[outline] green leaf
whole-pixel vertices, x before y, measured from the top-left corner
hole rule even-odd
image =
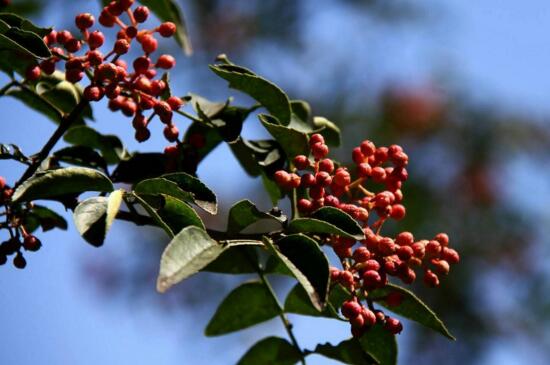
[[[0,19],[9,25],[9,26],[18,28],[35,33],[41,37],[43,37],[47,35],[51,32],[51,28],[42,28],[35,25],[28,20],[23,18],[16,14],[12,13],[0,13]]]
[[[376,363],[368,354],[364,352],[358,340],[356,339],[352,338],[341,342],[336,346],[329,344],[331,343],[320,344],[315,348],[314,352],[335,360],[352,365],[366,365]]]
[[[64,230],[68,229],[67,221],[61,216],[52,210],[46,207],[34,204],[32,208],[28,213],[24,215],[24,219],[23,223],[27,232],[34,232],[38,227],[42,227],[42,230],[45,232],[55,228],[58,228]]]
[[[176,183],[181,190],[191,193],[195,204],[210,214],[217,214],[217,198],[214,192],[198,179],[190,174],[181,172],[177,173],[162,175],[163,178]]]
[[[367,331],[359,340],[362,348],[366,352],[381,365],[393,365],[397,364],[397,344],[395,336],[385,329],[380,324],[376,324]]]
[[[62,119],[62,113],[54,106],[49,102],[40,96],[35,92],[27,88],[12,88],[5,94],[23,102],[27,106],[44,115],[48,118],[54,122],[59,124]]]
[[[221,255],[203,269],[203,271],[231,274],[243,274],[256,273],[258,266],[258,255],[256,251],[257,246],[263,246],[263,242],[251,240],[247,241],[243,240],[235,241],[225,241],[224,250]]]
[[[113,182],[135,183],[145,179],[157,177],[165,173],[166,171],[165,167],[166,161],[164,153],[134,153],[129,159],[120,161],[120,162],[112,174]]]
[[[163,178],[154,178],[140,181],[134,188],[134,192],[141,195],[147,194],[150,195],[158,195],[165,194],[186,202],[193,201],[193,196],[190,192],[186,192],[179,188],[177,184],[173,182]]]
[[[320,313],[312,304],[307,293],[301,285],[297,283],[286,297],[284,308],[285,308],[285,312],[318,317],[325,317],[339,319],[343,319],[339,316],[338,311],[344,301],[350,298],[352,294],[340,285],[334,285],[330,291],[327,305]]]
[[[313,117],[313,123],[314,127],[318,129],[314,132],[322,134],[325,139],[325,144],[336,147],[340,146],[341,142],[341,132],[338,126],[324,117]]]
[[[171,241],[164,251],[161,258],[159,275],[157,281],[157,290],[162,293],[166,292],[169,288],[201,270],[220,255],[224,248],[214,240],[209,237],[205,230],[194,226],[188,226],[179,232]]]
[[[213,102],[197,94],[189,93],[190,100],[189,102],[197,113],[201,113],[210,120],[216,118],[225,108],[229,106],[231,99],[230,99],[225,102]]]
[[[260,364],[265,365],[292,365],[301,360],[301,353],[291,344],[287,340],[277,337],[267,337],[255,343],[239,361],[236,365],[256,365]]]
[[[279,313],[279,307],[269,290],[262,282],[247,282],[234,289],[222,302],[217,309],[214,315],[208,324],[205,331],[205,336],[217,336],[240,330],[249,327],[276,317]]]
[[[392,284],[388,284],[386,287],[374,290],[369,294],[369,298],[372,298],[380,304],[393,312],[423,325],[440,333],[444,336],[452,340],[456,339],[448,330],[444,324],[430,308],[424,303],[412,292],[402,287]],[[392,293],[397,292],[402,295],[402,302],[396,306],[390,306],[385,300],[388,294]]]
[[[57,151],[53,155],[53,159],[70,164],[75,165],[94,168],[98,168],[104,170],[102,171],[107,171],[107,164],[104,158],[100,155],[96,151],[89,147],[83,146],[70,146]]]
[[[245,172],[251,176],[257,176],[261,174],[261,169],[254,153],[245,142],[245,141],[241,135],[239,138],[234,141],[229,143],[229,146],[234,155]]]
[[[276,183],[271,176],[269,176],[264,172],[262,172],[261,176],[264,187],[269,196],[271,201],[274,206],[277,205],[278,201],[283,198],[283,193],[281,189]]]
[[[93,197],[85,200],[78,205],[75,210],[73,216],[77,230],[86,241],[97,247],[101,246],[105,239],[106,235],[118,212],[122,201],[123,191],[117,190],[112,193],[109,198],[103,197]]]
[[[51,198],[62,195],[82,193],[88,191],[109,192],[113,190],[113,186],[109,178],[102,173],[93,169],[81,167],[68,167],[59,169],[42,172],[38,172],[20,185],[15,191],[12,198],[13,201],[27,201]]]
[[[290,232],[315,233],[334,234],[358,240],[361,240],[365,238],[363,230],[355,220],[345,212],[333,207],[322,207],[316,211],[308,218],[299,218],[291,221],[288,228]]]
[[[13,160],[25,163],[29,162],[29,158],[24,155],[22,151],[17,145],[13,144],[0,144],[0,160],[10,159]]]
[[[291,109],[294,114],[303,121],[308,123],[310,119],[312,114],[311,107],[309,103],[303,100],[292,100],[291,103]]]
[[[175,36],[175,38],[178,43],[183,49],[186,55],[192,55],[192,48],[183,14],[177,4],[174,0],[139,0],[140,3],[148,7],[161,21],[170,21],[176,24],[177,30]]]
[[[280,224],[286,220],[286,216],[282,215],[277,217],[269,213],[260,211],[251,201],[245,199],[240,201],[233,205],[229,212],[227,228],[227,233],[238,233],[247,227],[263,219],[274,221]]]
[[[8,50],[23,53],[38,59],[45,59],[51,57],[51,53],[48,47],[40,36],[32,32],[14,27],[10,27],[9,29],[5,30],[0,33],[0,49]]]
[[[271,82],[257,75],[253,72],[243,67],[230,64],[218,64],[209,66],[214,73],[228,81],[230,87],[246,93],[257,101],[282,123],[286,126],[290,121],[291,110],[290,107],[290,102],[287,95],[277,86]]]
[[[318,311],[322,311],[326,303],[328,294],[329,284],[329,267],[328,260],[319,246],[313,239],[301,234],[293,234],[285,237],[276,242],[277,249],[273,245],[269,240],[265,240],[266,244],[272,251],[287,267],[293,274],[306,291],[313,305]]]
[[[290,159],[298,155],[308,155],[309,151],[308,139],[307,134],[296,130],[292,128],[290,128],[277,124],[273,118],[264,114],[259,114],[259,118],[262,124],[281,146],[286,155]]]
[[[192,225],[200,228],[205,229],[203,222],[194,209],[186,203],[178,199],[168,195],[151,195],[142,194],[138,195],[152,207],[163,222],[169,226],[172,232],[177,232],[186,227]]]
[[[216,128],[208,126],[202,123],[194,122],[187,130],[184,137],[183,144],[191,146],[184,157],[184,163],[187,171],[195,172],[200,162],[224,140],[219,134]],[[196,146],[191,142],[195,139],[203,140],[199,147]]]
[[[70,144],[89,147],[100,151],[103,157],[104,157],[108,164],[114,164],[129,157],[129,155],[119,138],[114,135],[103,135],[88,126],[78,126],[70,129],[64,136],[64,140]]]
[[[169,225],[161,218],[156,209],[155,209],[145,200],[137,194],[132,193],[127,195],[127,199],[131,205],[135,199],[139,205],[140,204],[157,225],[159,227],[163,229],[167,233],[169,237],[174,238],[174,233]]]

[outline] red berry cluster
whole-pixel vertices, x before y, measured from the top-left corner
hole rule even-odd
[[[147,21],[150,11],[146,6],[139,6],[131,10],[134,0],[113,1],[103,8],[98,20],[101,25],[108,28],[119,27],[115,43],[107,53],[103,54],[99,49],[104,45],[105,37],[101,31],[91,29],[95,23],[94,15],[87,13],[76,15],[75,23],[81,34],[80,40],[67,30],[53,31],[43,39],[53,53],[52,57],[43,61],[39,65],[28,67],[26,78],[31,81],[37,81],[43,74],[50,75],[55,71],[57,62],[65,62],[65,76],[67,81],[74,83],[81,81],[87,75],[91,83],[84,90],[84,97],[90,101],[100,101],[105,95],[109,100],[109,108],[114,111],[120,111],[125,115],[133,118],[132,124],[135,129],[135,139],[140,142],[146,141],[150,136],[148,125],[156,114],[164,125],[164,137],[172,143],[178,140],[179,130],[172,122],[173,111],[178,110],[183,104],[183,100],[174,96],[167,97],[168,86],[162,78],[155,79],[158,69],[168,70],[174,67],[176,62],[173,56],[165,54],[158,57],[154,63],[149,56],[157,50],[158,44],[155,33],[163,37],[172,37],[176,31],[176,25],[171,22],[165,22],[153,29],[138,30],[139,24]],[[120,58],[129,52],[134,40],[141,45],[142,54],[132,61],[133,72],[129,70],[126,62]],[[84,54],[77,55],[86,45],[88,49]],[[129,25],[122,20],[122,14],[127,16]],[[151,110],[149,117],[145,117],[144,112]]]
[[[281,170],[275,173],[274,178],[278,185],[285,189],[299,189],[300,195],[308,197],[299,200],[297,204],[300,214],[307,215],[324,206],[335,207],[347,213],[359,222],[363,229],[366,238],[361,241],[333,235],[325,238],[325,242],[331,246],[342,262],[343,269],[331,268],[331,281],[342,285],[351,291],[353,297],[344,303],[341,309],[343,315],[350,320],[353,336],[359,336],[377,322],[382,323],[389,332],[396,334],[401,332],[403,326],[397,319],[386,316],[383,312],[374,310],[369,293],[376,289],[385,287],[388,282],[388,276],[393,276],[410,285],[416,278],[416,268],[424,271],[423,282],[430,287],[438,287],[440,276],[449,274],[450,266],[459,262],[458,252],[449,247],[449,237],[442,232],[430,240],[416,240],[411,232],[401,232],[394,238],[381,235],[383,223],[389,219],[402,220],[406,214],[406,208],[402,205],[403,195],[401,187],[408,177],[407,169],[408,157],[400,146],[376,147],[373,142],[366,140],[353,150],[352,157],[355,165],[352,170],[356,178],[352,181],[352,175],[346,167],[337,167],[334,161],[328,158],[329,149],[320,134],[313,134],[309,141],[311,157],[300,155],[293,158],[293,172]],[[388,304],[400,305],[400,293],[394,292],[385,299]],[[383,185],[377,193],[367,189],[366,184],[372,186]],[[368,305],[362,305],[360,298],[364,298]]]
[[[0,204],[4,206],[5,210],[2,215],[6,218],[5,222],[1,227],[9,232],[10,238],[0,244],[0,265],[4,265],[7,261],[7,257],[14,254],[13,265],[17,268],[22,269],[26,267],[26,261],[21,250],[22,247],[27,251],[37,251],[41,248],[41,243],[39,239],[32,235],[27,233],[21,222],[21,216],[20,212],[15,212],[10,204],[10,200],[14,190],[8,186],[4,178],[0,175]]]

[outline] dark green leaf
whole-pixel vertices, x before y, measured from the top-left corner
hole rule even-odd
[[[56,123],[60,123],[62,119],[62,113],[54,106],[35,92],[27,88],[14,88],[7,91],[6,95],[10,96],[22,102],[29,107],[40,113],[44,115]]]
[[[239,66],[228,64],[219,64],[210,66],[210,67],[216,74],[229,82],[229,86],[245,93],[249,95],[261,104],[274,116],[282,123],[286,125],[290,122],[290,102],[287,96],[281,89],[271,82],[259,76],[247,69]]]
[[[122,201],[123,191],[117,190],[108,197],[93,197],[85,200],[78,205],[75,210],[73,216],[77,230],[89,243],[97,247],[101,246],[105,240],[106,234],[110,228],[119,210]]]
[[[69,164],[87,167],[95,168],[99,168],[105,171],[107,170],[107,164],[105,160],[101,155],[91,148],[86,146],[70,146],[57,151],[53,155],[54,159],[58,161],[64,162]]]
[[[37,205],[33,205],[32,209],[24,216],[24,224],[25,228],[29,233],[34,231],[40,226],[44,232],[48,231],[55,228],[59,228],[65,230],[68,228],[66,220],[61,216],[55,212],[48,208],[43,206]]]
[[[366,352],[381,365],[395,365],[397,362],[397,344],[395,336],[385,329],[379,324],[377,324],[369,329],[359,340],[362,348]]]
[[[203,271],[231,274],[247,274],[257,272],[258,264],[258,255],[255,248],[259,245],[264,245],[259,241],[225,241],[224,250],[220,256],[203,269]]]
[[[455,340],[444,324],[431,309],[409,290],[393,284],[388,284],[386,287],[372,291],[369,295],[369,298],[373,298],[383,306],[395,313],[419,323],[442,334],[451,340]],[[390,306],[385,300],[388,294],[393,292],[399,292],[402,296],[402,302],[396,306]]]
[[[341,133],[339,127],[335,124],[327,119],[323,117],[313,117],[313,124],[316,129],[317,127],[316,133],[320,133],[325,139],[326,144],[332,146],[336,146],[334,147],[340,146],[341,140]]]
[[[47,35],[51,32],[51,28],[42,28],[38,27],[32,23],[28,20],[23,18],[16,14],[10,13],[0,13],[0,19],[9,25],[9,26],[18,28],[35,33],[41,37],[43,37]]]
[[[243,357],[239,361],[237,365],[292,365],[301,360],[301,353],[291,344],[287,340],[277,337],[268,337],[259,341],[251,347]]]
[[[307,293],[301,285],[297,283],[287,296],[284,307],[286,312],[318,317],[325,317],[341,319],[338,313],[338,311],[344,301],[350,298],[352,294],[340,285],[335,285],[330,289],[328,301],[327,305],[322,312],[319,311],[312,305]]]
[[[102,173],[96,170],[82,167],[68,167],[66,168],[51,170],[37,173],[23,183],[16,189],[12,198],[15,201],[29,201],[37,199],[45,199],[73,193],[80,193],[88,191],[92,191],[109,192],[113,190],[113,186],[109,178]]]
[[[231,150],[243,169],[251,176],[257,176],[261,173],[261,169],[257,161],[254,153],[245,143],[242,137],[239,137],[238,139],[228,144]]]
[[[277,274],[282,275],[289,276],[293,277],[293,274],[283,262],[275,255],[272,255],[268,257],[265,267],[264,272],[268,273],[269,274]]]
[[[309,103],[303,100],[293,100],[291,101],[291,105],[292,113],[293,113],[304,122],[309,122],[312,113],[311,110]]]
[[[103,135],[88,126],[79,126],[70,129],[64,136],[64,140],[69,143],[76,145],[89,147],[100,151],[103,157],[104,157],[108,164],[113,164],[117,163],[121,160],[128,158],[129,156],[122,143],[118,137],[113,135]]]
[[[172,232],[177,232],[186,227],[192,225],[200,228],[205,229],[203,222],[193,208],[186,203],[178,199],[168,195],[142,195],[138,195],[154,209],[162,221],[168,225]]]
[[[228,105],[229,107],[230,99],[225,102],[213,102],[196,94],[189,93],[190,100],[189,102],[197,113],[200,111],[204,116],[208,118],[208,120],[215,119]]]
[[[264,114],[260,114],[259,118],[262,124],[281,146],[289,159],[299,155],[308,155],[309,151],[308,138],[305,133],[277,124],[273,118]]]
[[[164,154],[160,153],[135,153],[127,160],[120,161],[120,162],[115,170],[112,174],[113,181],[116,182],[135,183],[145,179],[157,177],[165,173],[166,171],[165,166],[166,162]]]
[[[329,266],[328,261],[324,253],[313,239],[301,234],[296,234],[287,236],[276,242],[276,249],[268,239],[265,242],[275,255],[286,265],[306,291],[313,305],[318,311],[322,311],[326,303],[328,294],[329,284]]]
[[[265,189],[269,195],[271,201],[274,206],[277,205],[278,201],[283,198],[283,193],[281,189],[272,178],[273,177],[268,176],[265,172],[262,172],[261,178]]]
[[[186,171],[190,171],[194,172],[201,161],[224,140],[219,134],[216,128],[204,125],[203,123],[193,122],[187,130],[184,137],[184,144],[188,145],[192,148],[188,149],[183,162],[186,163]],[[195,142],[199,139],[200,143]]]
[[[365,238],[363,230],[353,218],[341,210],[333,207],[322,207],[316,211],[308,218],[299,218],[290,222],[289,229],[290,232],[316,233],[333,234],[339,235],[359,240],[361,240]]]
[[[248,200],[242,200],[233,205],[229,212],[227,228],[227,232],[232,233],[236,233],[240,232],[247,227],[263,219],[274,221],[280,224],[286,220],[286,216],[282,215],[277,217],[269,213],[260,211],[253,203]]]
[[[184,52],[189,56],[192,52],[192,48],[188,33],[182,12],[177,4],[174,0],[138,0],[142,4],[149,7],[161,21],[170,21],[176,24],[177,30],[175,37],[176,40],[184,50]]]
[[[149,195],[159,195],[163,194],[171,196],[180,200],[188,202],[193,201],[193,196],[191,193],[183,191],[176,183],[163,178],[154,178],[140,181],[134,188],[134,192],[140,195],[148,194]]]
[[[198,179],[190,174],[181,172],[179,173],[174,173],[162,175],[163,178],[176,183],[179,188],[184,191],[192,194],[194,203],[207,212],[211,214],[217,214],[217,198],[214,192]]]
[[[130,204],[134,203],[134,199],[141,205],[157,225],[159,227],[163,229],[167,233],[169,237],[174,238],[174,233],[169,225],[161,218],[156,209],[155,209],[145,200],[137,194],[132,193],[127,196],[127,198],[130,202]]]
[[[269,290],[262,282],[248,282],[241,285],[232,291],[221,303],[206,328],[205,332],[206,336],[217,336],[243,329],[249,327],[276,317],[279,313],[279,307]]]
[[[212,240],[204,230],[195,226],[188,226],[179,232],[171,241],[164,251],[161,258],[159,275],[157,281],[157,291],[163,293],[171,287],[188,277],[198,272],[211,262],[215,260],[223,251],[223,246]]]
[[[30,31],[20,29],[15,27],[12,27],[4,31],[0,32],[0,49],[3,49],[17,52],[21,52],[38,59],[43,59],[51,57],[51,53],[48,47],[40,36]]]
[[[329,358],[351,365],[367,365],[377,363],[368,354],[364,352],[358,340],[353,338],[340,342],[338,345],[334,346],[328,343],[324,344],[320,344],[315,348],[314,352]]]

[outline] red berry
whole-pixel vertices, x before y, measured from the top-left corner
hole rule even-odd
[[[89,28],[93,26],[95,19],[92,14],[88,13],[83,13],[76,16],[75,21],[76,26],[81,30],[84,30]]]
[[[6,181],[4,177],[0,176],[0,190],[3,190],[6,186]]]
[[[424,274],[424,276],[423,280],[426,285],[430,287],[435,287],[439,286],[439,279],[437,275],[430,270],[426,270]]]
[[[169,124],[165,126],[163,133],[166,139],[170,142],[174,142],[178,140],[179,132],[178,128],[173,124]]]
[[[328,159],[324,159],[319,162],[319,169],[320,171],[324,171],[330,174],[331,173],[334,171],[334,164],[332,160]]]
[[[149,139],[151,134],[149,130],[146,128],[142,129],[136,130],[135,135],[135,139],[140,143],[145,141]]]
[[[348,300],[343,303],[341,307],[341,312],[343,316],[349,319],[357,316],[361,314],[362,312],[362,306],[357,301],[353,300]]]
[[[172,22],[163,22],[158,28],[158,30],[161,36],[166,37],[170,37],[174,35],[176,31],[176,25]]]
[[[355,250],[353,254],[353,258],[356,263],[361,263],[365,262],[370,259],[371,254],[367,248],[363,246],[361,246],[356,249]]]
[[[32,66],[28,68],[25,74],[27,80],[31,81],[35,81],[39,79],[41,75],[41,68],[38,66]]]
[[[13,260],[13,266],[19,269],[23,269],[25,268],[27,263],[21,252],[18,252]]]
[[[183,104],[183,102],[180,98],[175,96],[170,96],[166,101],[170,106],[172,110],[176,110],[180,109]]]
[[[439,242],[434,240],[432,240],[427,243],[425,248],[426,254],[427,256],[432,257],[439,255],[439,254],[441,251],[441,246]]]
[[[368,140],[364,140],[360,145],[360,149],[362,153],[365,157],[369,157],[375,153],[376,149],[374,143]]]
[[[372,289],[377,287],[382,283],[382,279],[380,275],[377,271],[371,270],[369,270],[364,273],[362,277],[363,281],[363,286],[367,289]]]
[[[128,10],[134,3],[134,0],[119,0],[119,3],[121,7],[124,11]]]
[[[366,308],[363,308],[362,315],[364,319],[365,325],[369,327],[374,325],[376,323],[377,319],[375,313],[370,310]]]
[[[397,250],[397,254],[399,258],[403,260],[407,260],[411,258],[414,254],[414,250],[409,246],[400,246]]]
[[[149,58],[144,56],[140,56],[134,60],[133,65],[135,72],[139,74],[143,74],[148,70],[151,65],[151,62]]]
[[[147,119],[144,115],[140,114],[136,114],[132,121],[132,125],[136,130],[139,129],[145,129],[147,126]]]
[[[384,168],[377,166],[372,169],[371,176],[374,181],[378,183],[384,182],[384,181],[386,177],[386,172],[384,169]]]
[[[434,239],[440,243],[442,247],[447,247],[449,243],[449,238],[447,234],[443,233],[440,233],[436,235]]]
[[[32,251],[34,252],[39,250],[41,246],[41,242],[35,236],[31,235],[28,235],[24,237],[23,243],[23,247],[28,251]]]
[[[88,42],[90,49],[93,50],[100,47],[104,44],[105,38],[102,32],[96,30],[89,35]]]
[[[384,328],[387,330],[392,334],[400,334],[403,329],[401,322],[397,319],[391,317],[387,317],[385,323]]]
[[[103,56],[101,52],[97,50],[92,50],[94,51],[88,51],[86,55],[87,58],[91,65],[94,66],[100,65],[103,61]]]
[[[300,199],[297,204],[298,209],[300,212],[307,213],[311,211],[312,207],[312,203],[310,200],[306,199]]]
[[[104,8],[100,15],[98,20],[100,24],[104,26],[109,28],[114,26],[116,19],[105,9]]]
[[[123,30],[127,38],[133,39],[134,38],[137,36],[138,32],[137,28],[133,26],[129,26]]]
[[[115,42],[114,49],[115,53],[119,55],[121,55],[125,54],[129,51],[130,45],[130,43],[125,39],[119,39]]]
[[[357,168],[358,174],[361,177],[367,177],[371,175],[372,169],[370,165],[368,163],[364,162],[362,163],[360,163]]]
[[[339,200],[336,196],[332,195],[327,195],[324,197],[325,201],[325,205],[334,207],[338,207],[340,205],[340,201]],[[302,179],[303,181],[303,176]]]
[[[325,142],[324,137],[320,134],[314,134],[310,137],[309,142],[310,147],[317,143],[321,143],[324,144]]]
[[[155,52],[158,47],[158,43],[156,39],[151,35],[146,35],[141,38],[141,43],[143,51],[147,54],[149,54]]]
[[[137,110],[137,106],[135,102],[133,100],[129,99],[128,99],[124,101],[121,106],[121,109],[124,115],[130,117],[134,116]]]
[[[80,70],[75,68],[76,69],[71,69],[67,70],[65,74],[65,78],[68,82],[75,83],[79,82],[84,76],[84,72]]]
[[[322,187],[318,186],[314,186],[309,190],[309,194],[311,197],[312,198],[316,200],[323,198],[325,194],[325,189]]]
[[[77,52],[80,50],[81,46],[81,42],[75,38],[72,38],[65,43],[65,48],[66,48],[68,52],[73,53]]]
[[[401,246],[409,246],[413,244],[414,242],[414,237],[412,233],[410,232],[400,232],[396,237],[396,243]]]
[[[57,38],[56,36],[57,43],[59,43],[63,45],[65,45],[65,43],[74,38],[70,32],[66,30],[64,30],[57,33]]]
[[[352,150],[352,159],[355,163],[356,164],[360,164],[364,162],[365,161],[365,157],[361,151],[362,150],[358,147],[357,147]]]
[[[161,55],[158,60],[156,64],[156,67],[163,69],[170,69],[174,67],[176,63],[176,61],[174,57],[170,55]]]
[[[450,266],[448,262],[444,260],[432,259],[431,262],[437,274],[442,275],[446,275],[448,274],[450,270]]]
[[[335,184],[339,186],[344,187],[350,184],[351,182],[351,177],[348,171],[343,168],[338,168],[334,176],[333,180]]]
[[[320,171],[315,175],[316,183],[317,185],[325,187],[330,185],[332,181],[332,178],[329,173],[328,173],[324,171]]]
[[[310,173],[305,173],[307,174],[302,175],[301,182],[302,187],[308,188],[314,186],[316,182],[316,180],[314,176]]]
[[[320,142],[316,143],[311,146],[311,152],[315,159],[319,160],[327,156],[329,152],[329,150],[328,146]]]
[[[295,157],[294,156],[293,162],[295,166],[298,170],[304,170],[308,168],[309,166],[309,159],[304,155],[299,155]]]
[[[459,253],[455,250],[444,246],[442,254],[443,259],[450,263],[451,264],[457,264],[460,260]]]
[[[396,220],[400,220],[404,218],[406,214],[406,210],[404,206],[400,204],[396,204],[392,206],[392,209],[390,214],[391,218],[395,219]]]
[[[103,91],[100,87],[91,85],[88,85],[84,90],[83,95],[86,100],[91,101],[100,101],[103,96]]]
[[[283,170],[278,170],[280,171],[275,172],[274,177],[275,182],[281,187],[285,187],[290,183],[291,177],[289,173]]]
[[[345,287],[349,289],[353,287],[354,285],[354,279],[353,275],[350,271],[344,270],[345,271],[341,271],[339,277],[339,283]]]
[[[149,9],[145,6],[138,6],[134,11],[134,16],[135,20],[139,23],[142,23],[146,21],[149,15]]]

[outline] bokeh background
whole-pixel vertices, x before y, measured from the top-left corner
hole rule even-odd
[[[427,290],[418,285],[418,294],[438,312],[458,339],[453,343],[408,321],[399,339],[401,364],[550,364],[550,304],[549,225],[550,71],[550,4],[544,0],[524,2],[437,0],[414,1],[380,0],[179,0],[187,21],[195,51],[189,59],[169,40],[160,45],[177,56],[178,64],[172,76],[174,90],[182,95],[191,91],[219,101],[234,95],[238,104],[251,104],[250,100],[226,88],[226,83],[212,75],[206,66],[220,53],[227,53],[237,64],[245,65],[279,84],[292,98],[309,100],[316,115],[324,115],[342,127],[344,144],[334,155],[342,161],[350,160],[350,149],[366,137],[380,144],[400,143],[411,157],[409,180],[404,189],[408,216],[397,228],[426,236],[447,230],[463,260],[437,290]],[[116,222],[101,250],[87,245],[71,227],[69,231],[40,234],[45,247],[36,255],[28,255],[28,268],[20,272],[9,265],[0,267],[0,364],[233,364],[257,339],[272,334],[285,335],[281,324],[276,320],[221,338],[205,338],[202,331],[220,300],[244,278],[198,274],[162,297],[154,289],[160,253],[167,240],[161,231]],[[233,202],[246,197],[268,210],[270,203],[259,181],[245,176],[225,145],[207,157],[198,175],[219,194],[222,213],[209,224],[222,229],[225,214]],[[0,98],[2,129],[0,143],[17,143],[28,154],[35,152],[55,126],[13,99]],[[98,12],[98,2],[78,0],[12,0],[15,8],[39,24],[71,27],[74,15],[81,11]],[[328,320],[291,316],[301,346],[312,349],[318,341],[335,343],[349,336],[347,325]],[[133,139],[129,119],[110,113],[102,102],[94,110],[99,131],[121,135],[131,150],[158,151],[165,147],[159,126],[153,133],[153,139],[139,146]],[[13,181],[22,173],[17,165],[1,161],[0,174]],[[266,136],[253,117],[245,124],[244,135],[250,138]],[[291,286],[283,279],[276,279],[277,289],[283,298]],[[333,364],[329,360],[316,356],[307,358],[310,364]],[[188,124],[181,119],[180,130]]]

